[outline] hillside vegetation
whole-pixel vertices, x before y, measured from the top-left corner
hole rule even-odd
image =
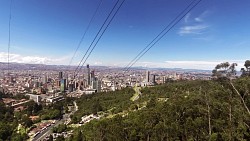
[[[79,110],[72,116],[73,122],[74,123],[76,123],[80,121],[82,116],[90,114],[97,114],[97,112],[108,112],[112,114],[115,114],[123,111],[124,110],[128,109],[132,102],[130,100],[134,93],[134,90],[130,88],[125,88],[125,89],[117,91],[106,92],[98,93],[90,95],[85,95],[81,97],[81,98],[77,100],[77,104],[79,108]]]
[[[124,90],[105,95],[104,93],[102,94],[84,97],[81,100],[80,109],[77,115],[91,113],[90,109],[96,106],[95,104],[98,103],[100,110],[104,111],[114,107],[120,109],[117,111],[122,111],[126,110],[127,114],[121,115],[117,115],[112,118],[103,118],[100,120],[94,120],[79,128],[75,131],[74,136],[69,139],[74,140],[126,141],[137,141],[141,140],[150,141],[161,141],[170,140],[189,141],[193,140],[198,141],[205,140],[216,141],[231,140],[250,141],[250,115],[249,111],[250,105],[250,80],[248,77],[244,77],[231,81],[225,78],[225,79],[206,81],[190,81],[176,82],[149,88],[144,88],[141,90],[142,94],[139,99],[133,102],[126,98],[128,97],[132,97],[134,91],[128,88]],[[131,110],[131,105],[135,105],[139,107]],[[95,110],[91,112],[96,112]]]

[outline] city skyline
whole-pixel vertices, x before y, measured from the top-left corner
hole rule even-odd
[[[239,64],[238,70],[242,67],[248,56],[250,42],[247,40],[250,34],[250,29],[246,28],[250,23],[250,18],[247,13],[250,2],[245,0],[237,1],[220,1],[213,0],[209,1],[203,1],[193,10],[187,14],[183,20],[179,23],[158,43],[135,64],[134,66],[172,68],[201,69],[213,69],[216,64],[226,61],[231,63],[235,62]],[[98,4],[99,0],[73,1],[34,1],[28,0],[24,2],[13,0],[12,10],[11,31],[10,62],[68,65],[73,54],[88,23]],[[127,0],[122,7],[100,41],[87,62],[94,65],[116,66],[125,67],[138,53],[142,49],[183,9],[191,2],[190,0],[184,1],[167,1],[161,0],[155,1],[149,0],[145,1],[139,0],[137,1]],[[109,1],[103,1],[99,10],[77,54],[73,61],[72,65],[77,65],[100,26],[106,16],[116,1],[113,0]],[[0,1],[0,18],[2,19],[0,23],[0,62],[7,62],[9,10],[10,1]]]

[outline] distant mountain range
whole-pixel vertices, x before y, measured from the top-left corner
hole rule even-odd
[[[191,69],[177,68],[154,68],[140,67],[133,67],[133,69],[138,69],[153,70],[158,70],[167,71],[165,70],[172,71],[178,71],[193,72],[210,72],[213,70],[205,70],[195,69]]]
[[[9,66],[10,69],[13,70],[62,70],[60,71],[68,70],[72,70],[76,69],[77,66],[58,65],[52,65],[38,64],[34,64],[16,63],[10,63]],[[185,72],[204,72],[211,73],[211,70],[206,70],[192,69],[174,68],[153,68],[143,67],[137,66],[139,67],[133,67],[130,69],[135,70],[155,70],[168,71]],[[96,69],[115,69],[120,70],[124,69],[124,67],[112,66],[97,66],[93,65],[93,67],[90,63],[90,67]],[[0,62],[0,69],[3,70],[7,70],[8,68],[8,63],[4,62]]]

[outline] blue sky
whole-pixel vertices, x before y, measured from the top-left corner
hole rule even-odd
[[[246,0],[203,0],[194,10],[187,14],[185,18],[178,24],[159,42],[146,54],[141,58],[135,66],[183,68],[191,68],[212,69],[216,64],[224,61],[237,62],[241,68],[245,60],[250,59],[249,55],[250,49],[250,15],[250,1]],[[68,65],[84,31],[100,0],[21,0],[13,0],[12,11],[10,61],[14,62],[56,64],[63,64]],[[126,0],[124,4],[95,49],[87,62],[92,65],[125,66],[131,60],[183,9],[192,1],[190,0]],[[80,60],[116,0],[104,0],[76,56],[73,61],[73,64],[77,64]],[[7,62],[8,38],[8,24],[10,0],[0,0],[0,62]]]

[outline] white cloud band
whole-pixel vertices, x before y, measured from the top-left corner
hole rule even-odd
[[[65,64],[65,61],[69,60],[68,59],[68,57],[61,58],[57,58],[55,59],[46,57],[32,56],[24,56],[19,54],[15,54],[11,53],[10,55],[9,53],[9,62],[23,63],[36,64],[55,64],[59,65],[61,64]],[[0,62],[8,62],[8,53],[4,52],[0,52]]]
[[[209,27],[205,25],[194,25],[192,26],[185,26],[180,28],[179,35],[192,34],[201,34]]]
[[[245,60],[219,60],[215,61],[174,61],[154,62],[138,62],[133,66],[139,66],[153,68],[159,68],[157,67],[164,68],[174,68],[193,69],[212,70],[216,65],[222,63],[222,62],[237,63],[238,65],[237,69],[240,70],[241,67],[244,67],[244,64]],[[25,56],[17,54],[11,54],[9,55],[10,59],[10,62],[22,63],[39,64],[44,64],[63,65],[69,65],[67,64],[70,58],[67,56],[61,58],[57,58],[55,59],[46,57],[30,56]],[[94,62],[91,63],[94,65],[115,66],[122,67],[126,66],[128,62],[116,62],[114,65],[114,61],[112,64],[108,64],[98,61]],[[7,62],[8,60],[8,54],[4,52],[0,52],[0,62]]]

